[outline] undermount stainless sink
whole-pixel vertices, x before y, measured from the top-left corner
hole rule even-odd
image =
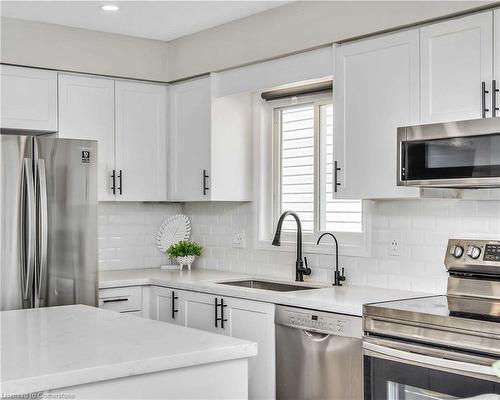
[[[249,288],[266,290],[282,292],[287,292],[305,290],[315,289],[319,289],[321,287],[295,284],[291,284],[259,280],[242,280],[238,281],[217,282],[220,284],[236,286]]]

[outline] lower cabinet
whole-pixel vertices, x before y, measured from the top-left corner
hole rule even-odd
[[[145,295],[145,299],[142,301],[149,303],[142,308],[146,308],[150,319],[176,324],[180,323],[178,295],[179,292],[172,289],[153,286],[149,288],[149,292]]]
[[[146,309],[150,318],[192,328],[226,335],[258,343],[258,355],[249,360],[249,398],[256,399],[271,399],[275,397],[275,342],[274,319],[274,304],[253,301],[229,297],[223,297],[211,294],[151,286],[148,294],[144,296],[144,300],[147,304],[143,307],[143,314]]]
[[[125,287],[102,289],[99,290],[99,299],[98,304],[100,308],[127,314],[141,316],[142,314],[142,288],[138,285],[133,287]]]

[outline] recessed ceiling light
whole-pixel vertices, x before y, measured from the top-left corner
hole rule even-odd
[[[100,8],[104,11],[110,11],[112,12],[120,10],[118,9],[120,8],[116,5],[104,5]]]

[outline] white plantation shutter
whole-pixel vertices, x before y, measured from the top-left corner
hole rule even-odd
[[[282,108],[280,121],[281,129],[281,211],[291,210],[297,212],[301,220],[303,230],[311,232],[314,230],[314,156],[315,152],[314,145],[314,106],[310,104]],[[296,230],[295,221],[287,219],[282,227],[286,230]]]
[[[292,210],[298,213],[302,223],[303,231],[312,233],[318,230],[323,231],[346,232],[362,232],[362,202],[358,200],[332,200],[333,160],[333,104],[317,105],[313,103],[281,107],[278,116],[280,136],[280,188],[280,213],[287,210]],[[315,154],[320,152],[315,152],[315,113],[319,113],[319,134],[323,136],[321,142],[323,146],[321,159],[323,164],[319,169],[321,175],[319,181],[323,187],[318,197],[320,204],[315,208]],[[283,228],[287,231],[296,231],[296,225],[291,217],[285,221]],[[320,212],[319,218],[315,218],[315,210]],[[319,229],[315,229],[317,219],[319,223]]]

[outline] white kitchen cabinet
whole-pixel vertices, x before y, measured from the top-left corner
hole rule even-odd
[[[155,319],[205,331],[222,334],[258,343],[258,355],[249,360],[249,398],[258,399],[270,399],[275,397],[275,344],[274,321],[274,305],[272,304],[210,294],[152,286],[149,293],[149,317]],[[174,302],[172,307],[172,296],[178,297]],[[173,309],[178,311],[173,313]]]
[[[191,328],[222,334],[223,332],[220,321],[215,320],[217,312],[220,318],[219,311],[220,307],[216,307],[216,298],[219,304],[221,297],[210,294],[187,291],[178,291],[179,303],[179,312],[181,320],[181,325]]]
[[[59,74],[59,138],[98,140],[98,198],[101,202],[114,200],[115,196],[111,190],[111,175],[115,167],[114,98],[114,80],[80,75],[73,75]]]
[[[131,287],[108,288],[99,290],[99,308],[101,308],[122,313],[133,313],[137,315],[142,313],[142,288],[139,286],[129,286]]]
[[[0,118],[1,124],[1,128],[10,129],[35,130],[53,132],[57,131],[57,72],[45,70],[29,68],[1,65],[0,69],[1,75],[1,113]]]
[[[166,85],[153,84],[131,81],[124,81],[73,74],[59,74],[59,138],[98,140],[98,201],[167,201],[167,111],[168,89]]]
[[[491,86],[493,62],[493,14],[491,10],[425,26],[420,29],[421,103],[421,124],[488,117],[492,115],[490,106],[491,96]],[[485,105],[482,101],[482,83],[489,93],[485,95]],[[488,110],[483,115],[483,107]]]
[[[210,150],[211,102],[211,87],[209,78],[201,78],[173,85],[170,89],[170,107],[169,160],[169,198],[173,200],[185,200],[198,201],[208,199],[209,195],[210,175]]]
[[[148,310],[149,318],[165,322],[176,324],[180,324],[181,316],[179,313],[179,301],[178,290],[161,287],[153,286],[149,288],[149,305]]]
[[[228,320],[225,324],[224,333],[230,336],[258,343],[258,355],[249,360],[249,398],[256,399],[271,399],[275,397],[275,342],[274,319],[274,304],[246,300],[235,298],[225,297],[224,302],[228,306],[224,313]]]
[[[167,195],[167,87],[162,85],[117,80],[115,86],[116,154],[117,186],[117,200],[126,201],[166,201]]]
[[[493,75],[493,80],[494,78],[496,88],[500,88],[500,9],[495,9],[493,13],[494,17],[494,33],[493,37],[494,43]],[[494,92],[492,86],[492,116],[500,116],[500,95],[499,91]]]
[[[248,93],[216,98],[212,97],[212,77],[203,77],[172,85],[170,90],[169,172],[169,199],[175,201],[252,201],[252,96]]]
[[[414,198],[420,194],[417,188],[397,187],[397,127],[419,124],[419,30],[415,29],[340,45],[336,50],[335,97],[335,124],[334,157],[338,164],[337,179],[338,185],[334,191],[335,198],[341,199]]]

